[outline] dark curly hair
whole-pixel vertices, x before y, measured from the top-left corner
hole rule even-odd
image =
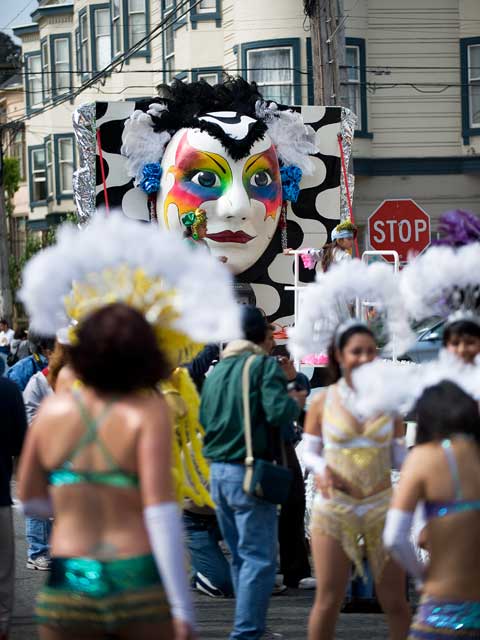
[[[122,303],[115,303],[104,307],[88,316],[80,325],[77,334],[78,341],[70,348],[70,360],[76,373],[84,383],[102,392],[123,394],[146,388],[153,388],[159,381],[168,377],[170,372],[166,357],[159,349],[153,329],[138,311]]]

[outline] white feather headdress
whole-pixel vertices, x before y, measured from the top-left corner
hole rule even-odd
[[[98,214],[87,227],[80,229],[66,224],[60,229],[56,245],[46,249],[30,260],[25,268],[20,298],[25,305],[32,327],[42,334],[55,335],[59,329],[81,320],[84,315],[112,302],[125,302],[141,311],[158,332],[172,331],[179,345],[185,345],[189,340],[197,343],[224,341],[241,336],[239,310],[234,298],[230,273],[206,251],[190,249],[181,237],[171,232],[162,232],[117,214],[104,215]]]
[[[414,318],[419,320],[426,317],[438,315],[451,320],[463,317],[470,317],[480,323],[480,243],[473,243],[457,249],[444,246],[432,247],[423,254],[414,259],[402,272],[400,282],[400,290],[408,313]]]
[[[476,364],[467,364],[450,352],[442,349],[438,359],[421,365],[408,364],[377,359],[356,369],[352,374],[352,379],[355,392],[352,397],[355,410],[367,418],[384,413],[394,413],[405,414],[413,409],[417,401],[426,389],[445,380],[453,382],[474,398],[480,401],[480,361],[478,357]]]
[[[376,263],[369,266],[358,260],[352,260],[343,262],[331,268],[328,272],[318,275],[316,282],[309,285],[301,293],[300,317],[295,327],[289,330],[289,348],[294,357],[302,357],[311,353],[326,353],[338,326],[349,318],[349,306],[354,305],[357,298],[361,301],[371,301],[371,305],[386,313],[387,328],[390,338],[394,337],[396,346],[399,351],[405,350],[414,339],[398,291],[398,280],[391,267],[384,264]]]

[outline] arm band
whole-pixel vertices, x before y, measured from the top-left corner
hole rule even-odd
[[[308,433],[304,433],[302,439],[304,443],[303,460],[305,467],[316,475],[323,475],[327,466],[326,462],[322,455],[323,447],[323,441],[321,437]]]
[[[25,516],[34,517],[46,520],[54,516],[53,504],[50,496],[41,498],[37,497],[32,498],[21,503],[23,512]]]
[[[170,605],[173,617],[186,621],[193,629],[194,625],[194,617],[193,604],[187,574],[183,527],[179,509],[177,503],[169,502],[144,507],[144,519],[154,557],[163,582]]]
[[[400,470],[406,457],[407,457],[408,451],[406,447],[405,438],[394,438],[392,442],[391,448],[392,454],[392,464],[394,469]]]
[[[425,511],[425,505],[424,501],[419,501],[416,506],[415,511],[413,515],[412,532],[414,541],[418,542],[419,537],[425,527],[427,526],[428,522]]]
[[[413,513],[404,511],[397,509],[388,509],[383,536],[383,543],[386,548],[391,554],[404,568],[410,575],[418,579],[422,578],[425,567],[423,563],[418,558],[411,540],[411,531],[413,520]]]

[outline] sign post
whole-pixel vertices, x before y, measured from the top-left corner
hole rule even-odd
[[[419,254],[430,245],[430,217],[420,206],[410,199],[397,199],[395,200],[386,200],[368,217],[368,224],[369,242],[372,248],[377,251],[396,251],[399,255],[401,263],[407,262],[409,252]],[[384,259],[390,262],[394,259],[387,254]]]

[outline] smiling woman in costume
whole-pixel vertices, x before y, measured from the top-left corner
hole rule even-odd
[[[313,398],[306,419],[304,429],[304,463],[315,475],[317,490],[313,504],[311,520],[311,537],[317,587],[316,596],[309,620],[309,640],[329,640],[334,638],[336,621],[344,598],[352,562],[358,575],[364,576],[363,558],[366,554],[375,582],[377,597],[387,617],[390,639],[405,640],[409,628],[410,614],[405,595],[405,575],[397,564],[390,560],[382,544],[382,531],[392,492],[391,468],[400,468],[406,453],[402,421],[390,413],[379,413],[369,418],[355,410],[352,375],[355,370],[376,358],[377,346],[371,330],[358,319],[345,321],[342,315],[356,297],[362,300],[376,300],[384,309],[390,334],[396,329],[397,340],[404,340],[410,333],[407,320],[398,304],[398,292],[393,272],[386,265],[376,264],[368,266],[357,260],[343,262],[334,269],[317,276],[317,282],[306,286],[302,307],[303,313],[290,335],[289,348],[297,358],[309,352],[328,351],[333,384]]]
[[[304,435],[305,448],[304,459],[306,464],[316,475],[318,491],[313,504],[311,528],[312,546],[317,582],[316,600],[310,616],[309,635],[310,640],[333,638],[336,620],[344,598],[352,561],[357,575],[364,576],[363,559],[365,553],[375,581],[377,597],[387,617],[391,639],[405,639],[410,620],[409,608],[405,598],[405,576],[396,564],[388,559],[381,538],[387,510],[391,499],[391,469],[400,467],[403,460],[404,448],[403,440],[404,430],[402,420],[384,414],[368,421],[352,413],[351,397],[353,393],[351,374],[354,369],[376,358],[376,342],[366,325],[353,321],[338,328],[329,351],[330,366],[334,374],[334,384],[314,398],[307,414]]]
[[[313,174],[314,166],[308,155],[317,152],[313,129],[304,123],[301,114],[291,109],[279,109],[275,102],[265,103],[255,85],[240,79],[226,79],[223,84],[212,87],[203,82],[186,84],[176,80],[171,87],[162,87],[163,96],[151,104],[147,112],[136,110],[124,125],[122,153],[127,157],[129,174],[135,178],[135,184],[146,191],[160,226],[169,229],[178,229],[184,215],[200,208],[207,213],[209,227],[206,240],[216,258],[226,255],[233,274],[240,274],[257,262],[272,241],[282,215],[282,204],[294,186],[298,196],[298,185],[303,174]],[[150,177],[153,165],[157,176],[153,183]]]
[[[106,219],[98,217],[85,229],[62,228],[56,245],[39,254],[26,267],[22,296],[33,326],[52,334],[69,324],[71,362],[83,386],[70,393],[60,392],[44,403],[29,432],[19,471],[19,494],[26,513],[55,518],[51,543],[52,569],[36,603],[41,640],[71,640],[93,638],[188,640],[195,637],[193,607],[186,573],[181,516],[175,498],[197,497],[196,487],[183,487],[179,446],[186,444],[186,428],[173,435],[166,395],[158,391],[158,383],[166,384],[174,366],[198,351],[204,339],[226,339],[239,334],[238,308],[232,296],[229,275],[205,252],[189,251],[180,238],[167,234],[152,235],[148,227],[113,215]],[[220,290],[222,308],[216,308],[215,299]],[[127,256],[123,247],[131,246]]]

